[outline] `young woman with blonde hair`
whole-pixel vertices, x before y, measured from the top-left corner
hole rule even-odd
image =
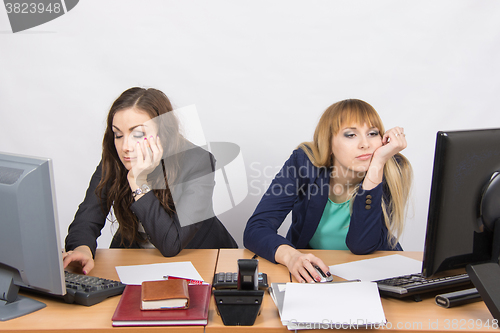
[[[370,104],[360,100],[350,99],[332,104],[322,115],[315,131],[313,141],[300,144],[276,176],[248,222],[244,234],[244,243],[246,247],[260,256],[273,262],[284,264],[299,282],[309,282],[320,279],[312,264],[316,265],[329,275],[329,269],[320,259],[311,254],[303,254],[298,249],[348,249],[355,254],[365,254],[380,250],[402,250],[398,240],[403,228],[412,179],[412,169],[408,160],[400,153],[407,145],[403,128],[396,127],[386,131],[378,114]],[[285,239],[276,232],[290,211],[292,211],[292,222]]]

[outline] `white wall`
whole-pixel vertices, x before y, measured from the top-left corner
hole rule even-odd
[[[500,127],[500,114],[497,101],[500,85],[500,1],[427,1],[334,1],[229,1],[164,1],[84,0],[64,16],[24,32],[12,34],[5,9],[0,8],[0,151],[53,158],[61,229],[64,235],[83,196],[91,175],[100,159],[100,147],[106,114],[113,100],[123,91],[132,86],[155,87],[165,92],[177,107],[196,104],[207,141],[229,141],[241,147],[248,177],[249,195],[240,205],[219,216],[242,247],[242,231],[267,185],[294,148],[302,141],[310,140],[319,117],[326,107],[343,98],[358,98],[369,102],[379,111],[387,127],[404,126],[409,146],[404,152],[414,166],[413,214],[408,220],[402,244],[406,250],[423,250],[436,131]],[[108,240],[101,240],[100,246],[108,247]]]

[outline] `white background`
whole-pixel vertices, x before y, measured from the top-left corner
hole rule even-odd
[[[227,141],[239,145],[246,167],[249,195],[235,208],[219,216],[242,248],[242,230],[268,184],[295,147],[303,141],[310,140],[320,115],[332,103],[347,98],[359,98],[371,103],[380,114],[387,128],[403,126],[409,145],[404,153],[413,164],[415,175],[411,211],[402,240],[405,250],[423,250],[436,132],[440,130],[469,129],[500,127],[498,99],[500,86],[500,1],[434,1],[288,1],[164,1],[84,0],[62,17],[24,32],[12,34],[5,8],[0,7],[0,151],[53,158],[61,233],[64,237],[100,158],[105,117],[113,100],[123,91],[132,86],[155,87],[165,92],[176,107],[196,105],[206,138],[209,142]],[[107,238],[100,239],[99,247],[109,246],[109,230],[106,226]]]

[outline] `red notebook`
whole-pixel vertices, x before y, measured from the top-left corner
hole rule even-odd
[[[211,293],[211,285],[189,285],[190,304],[188,309],[162,310],[149,310],[145,311],[140,309],[141,301],[141,285],[127,285],[123,293],[112,318],[112,326],[154,326],[177,325],[207,325],[209,304]]]

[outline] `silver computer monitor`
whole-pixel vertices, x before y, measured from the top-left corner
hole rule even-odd
[[[30,313],[44,307],[46,304],[18,294],[19,287],[26,287],[58,295],[66,294],[64,275],[62,263],[62,245],[60,241],[52,166],[51,159],[24,156],[0,152],[0,320],[4,321]]]

